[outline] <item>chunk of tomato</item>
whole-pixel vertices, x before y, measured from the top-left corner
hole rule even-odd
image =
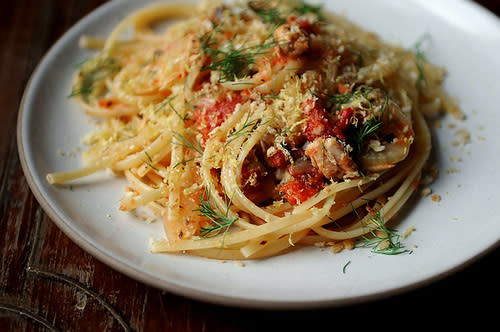
[[[236,105],[242,102],[244,98],[241,94],[237,94],[232,96],[231,98],[225,98],[221,100],[216,102],[213,106],[201,109],[196,112],[196,125],[202,135],[204,142],[208,139],[210,132],[221,125],[225,121],[228,116],[234,112]]]
[[[280,190],[284,195],[288,202],[293,205],[297,205],[308,200],[308,199],[316,194],[318,190],[311,187],[308,187],[299,181],[293,180],[281,185]]]
[[[308,100],[303,107],[304,111],[304,117],[306,120],[306,126],[304,134],[306,136],[307,140],[311,142],[315,139],[319,137],[323,137],[332,136],[333,132],[332,126],[330,122],[328,113],[325,108],[321,106],[317,100]]]
[[[292,175],[293,179],[284,184],[280,185],[279,190],[292,205],[297,205],[304,202],[318,193],[325,185],[325,178],[319,171],[310,164],[309,167],[299,167],[297,168],[291,165],[288,168],[290,174]]]
[[[353,109],[349,107],[341,110],[338,115],[337,122],[336,122],[334,127],[333,128],[333,134],[337,137],[345,141],[345,132],[348,127],[350,124],[350,120],[353,114]]]

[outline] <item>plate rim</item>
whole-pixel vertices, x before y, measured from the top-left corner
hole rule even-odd
[[[69,38],[69,32],[81,25],[90,17],[113,6],[118,6],[123,2],[115,0],[100,5],[73,24],[52,44],[39,61],[30,76],[22,95],[18,110],[16,130],[17,151],[23,173],[29,186],[37,201],[54,224],[79,247],[90,254],[99,261],[132,279],[161,290],[165,290],[174,294],[203,302],[221,305],[251,309],[284,310],[310,309],[342,306],[380,300],[425,286],[442,279],[463,269],[487,255],[500,246],[500,239],[453,267],[440,273],[434,274],[426,278],[388,290],[377,291],[368,294],[351,296],[337,299],[316,300],[312,299],[294,300],[262,300],[222,294],[201,290],[196,288],[178,284],[167,279],[158,278],[153,273],[138,269],[135,265],[109,253],[107,249],[98,247],[78,231],[73,224],[69,223],[56,211],[42,191],[29,164],[23,137],[23,126],[26,112],[26,100],[31,92],[34,79],[40,75],[41,69],[48,65],[49,59],[56,54],[56,48],[63,43],[65,38]],[[497,18],[496,23],[500,24],[500,19],[484,7],[470,0],[457,0],[473,7],[484,14],[488,14],[491,19]]]

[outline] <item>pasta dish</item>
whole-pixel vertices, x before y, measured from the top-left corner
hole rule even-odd
[[[195,6],[184,3],[158,3],[135,12],[121,21],[105,40],[83,35],[80,46],[97,51],[94,56],[80,64],[75,74],[71,95],[88,115],[98,121],[97,128],[82,139],[90,147],[82,154],[84,166],[79,169],[47,174],[48,183],[55,184],[71,181],[108,168],[128,181],[119,209],[129,212],[144,205],[163,220],[165,234],[152,245],[152,252],[180,252],[218,259],[253,259],[282,254],[302,245],[326,244],[340,248],[352,248],[363,239],[375,240],[374,250],[396,253],[404,252],[386,223],[397,214],[415,190],[431,149],[430,133],[424,117],[444,111],[460,115],[454,103],[443,91],[444,70],[426,61],[418,46],[413,50],[390,44],[339,16],[328,13],[319,6],[292,0],[270,1],[203,1]],[[166,20],[172,20],[166,29],[157,24]]]

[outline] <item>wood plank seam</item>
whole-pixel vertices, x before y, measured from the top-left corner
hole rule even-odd
[[[72,287],[97,301],[104,309],[108,311],[119,324],[123,330],[128,332],[133,330],[121,316],[116,309],[97,293],[79,282],[72,279],[62,274],[43,270],[34,264],[34,256],[38,246],[41,221],[42,218],[35,218],[35,228],[33,232],[33,240],[31,243],[30,249],[25,269],[27,273],[61,283],[67,286]]]
[[[6,311],[11,313],[18,317],[27,318],[45,327],[48,331],[55,332],[59,332],[60,330],[53,326],[44,318],[29,311],[24,308],[0,302],[0,310]]]

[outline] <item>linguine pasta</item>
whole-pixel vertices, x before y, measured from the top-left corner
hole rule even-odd
[[[217,1],[203,1],[195,7],[189,4],[158,3],[133,13],[118,24],[106,40],[83,36],[80,46],[98,50],[95,56],[82,63],[75,74],[72,95],[89,116],[99,119],[98,129],[83,138],[89,149],[83,153],[84,166],[80,169],[46,175],[52,185],[73,180],[108,168],[126,178],[128,185],[119,207],[126,212],[145,205],[164,220],[165,239],[153,243],[152,252],[182,252],[219,259],[255,259],[284,253],[299,245],[324,243],[352,249],[356,238],[375,238],[377,250],[403,251],[392,240],[393,233],[385,225],[402,207],[415,190],[431,149],[430,134],[424,117],[444,111],[460,116],[453,102],[442,90],[443,70],[427,62],[419,49],[415,52],[388,43],[342,18],[300,1],[239,1],[229,4]],[[154,29],[155,23],[176,18],[175,22],[161,33]],[[119,39],[129,25],[135,32],[129,40]]]

